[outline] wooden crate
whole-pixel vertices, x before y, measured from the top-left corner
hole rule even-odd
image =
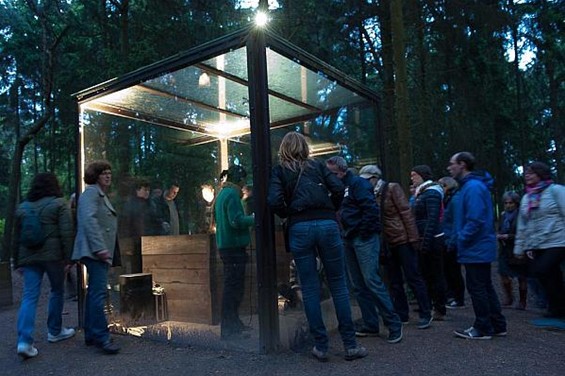
[[[214,238],[208,234],[199,234],[197,235],[160,236],[142,237],[143,273],[152,273],[154,282],[164,287],[167,298],[169,320],[178,321],[213,324],[218,323],[219,309],[215,289],[215,259],[216,255]]]
[[[164,287],[167,297],[168,315],[170,320],[177,321],[213,324],[218,324],[220,320],[221,302],[223,287],[223,264],[216,249],[215,236],[210,234],[199,234],[195,235],[163,236],[142,236],[143,273],[152,273],[154,282]],[[249,251],[250,260],[246,268],[246,275],[245,292],[240,312],[244,314],[255,314],[257,310],[257,262],[256,251],[253,246]],[[277,232],[275,237],[276,241],[277,263],[277,283],[288,283],[290,255],[285,252],[282,234]]]

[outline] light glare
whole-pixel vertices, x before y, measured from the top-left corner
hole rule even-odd
[[[266,13],[261,11],[258,11],[255,18],[255,22],[257,26],[261,27],[265,26],[268,22],[269,21],[268,17]]]

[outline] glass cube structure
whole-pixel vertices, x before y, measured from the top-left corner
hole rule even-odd
[[[250,303],[240,311],[257,317],[256,328],[261,349],[267,352],[278,345],[279,335],[277,312],[278,286],[288,282],[290,257],[281,248],[279,222],[271,216],[265,203],[270,169],[277,161],[277,151],[282,137],[291,130],[303,133],[311,145],[312,155],[320,159],[341,154],[353,168],[370,163],[383,164],[382,133],[379,124],[378,97],[373,91],[269,31],[249,27],[75,94],[79,107],[78,143],[80,152],[79,176],[83,176],[84,168],[91,160],[106,159],[112,164],[113,186],[109,195],[120,216],[120,241],[124,243],[126,262],[138,252],[142,253],[143,265],[125,265],[119,273],[152,272],[155,282],[168,289],[169,319],[217,325],[221,308],[222,264],[215,249],[213,222],[211,215],[214,195],[220,188],[220,173],[231,164],[240,164],[248,171],[247,182],[253,191],[253,203],[250,208],[256,216],[248,275],[245,301]],[[171,237],[143,233],[141,241],[130,233],[124,211],[140,182],[165,191],[173,181],[180,189],[176,202],[179,214],[180,235]],[[193,293],[201,304],[196,308],[182,298]],[[191,253],[179,255],[183,249]]]

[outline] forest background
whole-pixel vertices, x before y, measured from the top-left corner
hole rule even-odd
[[[447,162],[454,152],[464,150],[474,152],[482,167],[496,178],[494,197],[509,189],[522,190],[522,167],[533,160],[545,161],[553,168],[557,181],[565,181],[563,108],[565,88],[565,48],[563,42],[565,26],[565,1],[543,0],[269,0],[270,29],[291,42],[370,87],[380,94],[389,180],[399,181],[407,188],[410,168],[417,164],[429,164],[439,177],[444,175]],[[75,134],[78,107],[71,94],[234,31],[252,22],[256,9],[243,0],[0,0],[0,234],[13,226],[11,215],[34,174],[52,170],[60,179],[67,197],[75,188]],[[0,261],[9,261],[10,236],[3,236]]]

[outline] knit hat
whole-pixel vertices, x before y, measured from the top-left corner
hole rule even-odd
[[[383,175],[382,174],[381,170],[375,165],[365,165],[367,166],[363,166],[359,172],[360,177],[364,178],[365,179],[369,179],[373,177],[379,178]]]
[[[414,167],[411,170],[421,176],[424,181],[431,180],[433,179],[433,174],[431,168],[427,165],[418,165]]]

